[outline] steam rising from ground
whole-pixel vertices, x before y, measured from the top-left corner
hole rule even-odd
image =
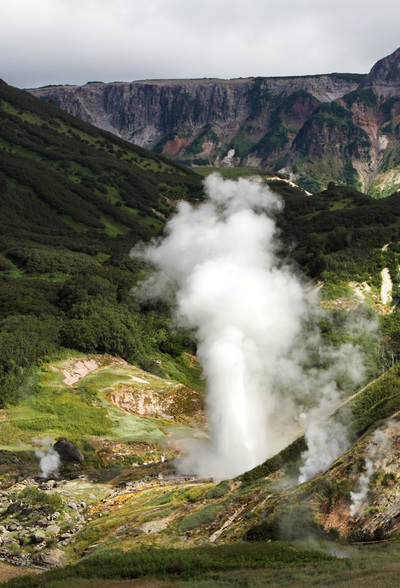
[[[333,369],[305,368],[312,353],[322,365],[329,355],[315,328],[304,333],[303,324],[310,311],[302,281],[296,276],[291,267],[277,257],[277,233],[273,215],[282,207],[280,200],[265,186],[257,182],[240,179],[236,182],[226,181],[214,173],[204,182],[208,201],[195,207],[183,202],[179,204],[178,211],[168,224],[165,238],[142,251],[134,250],[133,255],[143,255],[160,270],[142,286],[141,292],[157,294],[175,291],[177,325],[194,328],[198,344],[198,355],[207,384],[207,415],[211,433],[211,443],[192,445],[188,456],[181,461],[181,470],[218,478],[232,477],[252,468],[280,450],[297,436],[301,425],[306,428],[308,447],[299,481],[304,481],[328,465],[345,447],[343,431],[338,424],[330,425],[329,416],[339,403],[340,395],[334,379],[343,372],[355,382],[362,376],[362,366],[350,345],[337,349],[337,360]]]
[[[377,429],[374,433],[366,449],[366,454],[369,456],[365,458],[364,471],[359,477],[357,484],[357,491],[350,492],[351,505],[350,506],[350,516],[360,518],[363,513],[368,497],[369,491],[369,487],[372,481],[375,472],[374,465],[374,461],[383,455],[389,450],[390,452],[390,441],[384,431]],[[387,426],[390,426],[390,421]]]
[[[45,437],[42,441],[42,450],[36,449],[35,452],[36,457],[40,460],[40,464],[41,472],[40,477],[47,478],[53,473],[58,472],[60,464],[60,457],[57,451],[53,447],[53,439],[50,437]]]
[[[350,510],[350,516],[353,517],[358,513],[361,517],[361,510],[365,501],[366,501],[368,495],[369,487],[374,471],[373,462],[369,459],[365,459],[365,472],[360,475],[358,482],[358,487],[359,487],[357,492],[350,492],[351,503]]]

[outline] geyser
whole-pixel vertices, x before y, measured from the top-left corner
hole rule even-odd
[[[315,390],[321,382],[315,372],[310,379],[303,371],[305,347],[319,347],[319,336],[313,332],[305,344],[301,339],[303,319],[308,311],[304,289],[300,280],[289,266],[277,256],[277,235],[274,214],[282,208],[281,200],[260,182],[240,179],[236,182],[223,179],[215,173],[204,182],[208,200],[196,207],[184,202],[179,204],[177,213],[167,224],[165,237],[141,251],[135,249],[132,255],[144,255],[159,271],[140,287],[141,295],[159,295],[162,290],[175,291],[177,325],[194,328],[198,344],[198,356],[207,385],[206,408],[211,437],[209,444],[192,443],[188,455],[181,460],[180,467],[183,472],[222,478],[232,477],[250,469],[281,449],[296,436],[299,426],[297,420],[305,405],[318,406],[324,397]],[[327,385],[325,372],[324,383],[332,399],[335,385]]]

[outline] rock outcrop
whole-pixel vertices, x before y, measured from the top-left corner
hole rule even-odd
[[[381,94],[388,95],[389,93],[393,96],[400,96],[400,48],[399,48],[388,56],[378,61],[373,67],[360,86],[362,88],[374,88]]]
[[[36,96],[55,103],[72,114],[138,145],[194,165],[233,166],[244,165],[288,174],[289,178],[310,191],[322,190],[331,179],[382,197],[400,188],[400,160],[398,153],[400,130],[400,48],[391,55],[380,60],[367,75],[355,74],[335,74],[297,77],[232,79],[146,80],[129,83],[121,82],[108,83],[90,82],[83,86],[52,86],[29,90]]]
[[[256,78],[225,80],[214,79],[192,80],[150,80],[127,83],[89,83],[84,86],[58,86],[29,90],[35,95],[45,100],[50,100],[72,114],[138,145],[150,149],[194,163],[210,163],[214,165],[249,163],[265,163],[265,145],[268,152],[280,153],[285,143],[289,148],[294,134],[320,103],[332,101],[356,89],[361,76],[342,76],[338,74],[283,78]],[[288,140],[283,142],[278,129],[282,116],[287,117],[291,127]]]
[[[64,438],[59,438],[53,447],[55,451],[59,454],[61,460],[65,462],[70,462],[81,463],[85,460],[83,454],[79,448],[72,442]]]

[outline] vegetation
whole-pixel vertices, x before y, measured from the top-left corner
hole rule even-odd
[[[44,432],[73,439],[85,454],[86,470],[102,467],[109,456],[97,439],[118,443],[119,455],[113,466],[130,465],[115,486],[148,478],[149,488],[131,495],[114,510],[105,509],[77,533],[73,557],[80,557],[92,544],[104,542],[78,564],[37,578],[24,579],[24,586],[47,585],[52,586],[126,578],[152,578],[192,581],[195,575],[213,583],[216,574],[230,574],[234,569],[277,570],[284,567],[322,569],[347,571],[351,565],[279,540],[322,535],[309,498],[327,500],[330,506],[351,492],[348,482],[316,479],[291,497],[273,485],[278,476],[296,474],[306,443],[302,436],[271,459],[232,481],[155,488],[154,459],[161,463],[161,445],[168,435],[178,439],[184,427],[192,424],[202,406],[200,398],[182,385],[168,412],[155,419],[128,414],[110,403],[110,388],[118,392],[129,384],[130,390],[142,390],[172,398],[178,382],[200,392],[205,388],[195,358],[196,347],[191,331],[171,329],[169,305],[159,302],[143,303],[130,292],[149,269],[141,259],[128,257],[133,244],[159,234],[177,199],[201,199],[201,176],[100,131],[1,83],[0,87],[2,135],[0,141],[0,395],[3,442],[26,447]],[[399,282],[400,248],[400,205],[397,193],[379,202],[351,188],[330,184],[312,197],[282,181],[274,180],[268,184],[285,202],[278,219],[284,258],[290,249],[295,261],[310,278],[325,282],[323,298],[355,299],[349,281],[366,282],[372,287],[369,305],[344,313],[333,309],[317,319],[322,339],[332,347],[351,342],[361,348],[366,358],[366,380],[390,370],[347,403],[335,416],[345,422],[350,407],[355,418],[349,432],[356,441],[400,409],[400,373],[396,361],[400,347],[400,312],[380,318],[383,340],[372,330],[368,335],[356,326],[360,322],[372,324],[374,295],[380,290],[382,269],[387,267],[394,282]],[[193,546],[207,528],[208,537],[229,520],[240,521],[246,542],[181,550],[147,550],[159,540],[142,532],[138,526],[171,518],[171,528],[166,531],[170,545],[177,545],[182,534]],[[139,367],[107,364],[70,388],[62,380],[63,363],[72,353],[116,355]],[[296,101],[311,99],[303,93],[277,106],[266,143],[278,150],[280,137],[288,133]],[[61,509],[59,494],[50,495],[35,488],[26,488],[15,496],[21,505],[52,511]],[[345,119],[340,131],[353,131],[346,107],[337,105],[321,108],[315,121],[334,131],[337,118]],[[269,98],[261,80],[254,101],[255,114]],[[8,483],[10,456],[4,452],[0,482]],[[143,548],[127,554],[125,548],[132,546],[132,532]],[[244,170],[222,169],[224,176],[234,178]],[[121,538],[121,551],[108,551]],[[355,176],[350,162],[347,172],[354,185]],[[388,474],[382,483],[388,486],[394,481]],[[232,525],[229,540],[238,538]],[[243,147],[246,136],[236,138]],[[12,586],[22,585],[20,580],[13,580]],[[274,496],[267,505],[267,492]],[[357,100],[374,98],[363,94]],[[394,289],[395,303],[400,293]]]
[[[247,545],[243,543],[216,547],[202,547],[195,549],[173,550],[144,550],[125,553],[116,551],[99,553],[74,566],[69,566],[60,570],[55,570],[36,577],[25,577],[8,582],[7,586],[15,588],[22,586],[26,588],[47,585],[57,586],[60,582],[73,582],[76,578],[97,579],[128,579],[152,577],[163,580],[169,579],[189,580],[207,573],[235,570],[243,568],[255,569],[272,567],[278,569],[284,566],[304,566],[333,560],[331,556],[291,545],[262,543]]]
[[[168,309],[164,307],[144,309],[130,296],[130,290],[143,275],[144,265],[138,260],[129,260],[130,248],[139,240],[148,240],[162,229],[165,216],[171,213],[174,201],[183,197],[190,200],[201,198],[201,178],[191,171],[97,129],[40,100],[0,82],[0,192],[1,204],[0,229],[0,407],[14,403],[33,390],[28,377],[37,362],[68,348],[84,351],[116,354],[150,371],[161,372],[154,360],[157,354],[169,353],[178,360],[183,351],[194,347],[189,336],[170,331]]]
[[[294,246],[294,257],[310,276],[324,280],[329,287],[336,286],[353,281],[362,282],[366,281],[372,286],[379,288],[381,283],[381,270],[389,265],[393,274],[393,282],[396,282],[397,274],[396,265],[400,261],[397,250],[400,239],[400,204],[397,193],[378,201],[366,195],[344,186],[338,186],[332,183],[328,188],[316,194],[311,198],[307,198],[279,184],[270,185],[273,189],[282,195],[285,205],[284,212],[278,219],[285,242],[292,242]],[[392,243],[386,250],[382,250],[387,243]]]

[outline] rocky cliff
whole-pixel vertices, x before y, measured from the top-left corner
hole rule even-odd
[[[357,88],[360,77],[331,75],[285,78],[257,78],[226,80],[205,79],[199,80],[154,80],[125,83],[120,82],[104,84],[99,82],[89,83],[82,87],[72,86],[46,87],[30,91],[35,95],[45,100],[51,100],[68,112],[138,145],[192,162],[218,165],[222,163],[239,164],[252,159],[258,164],[266,162],[262,152],[263,143],[272,143],[268,150],[279,153],[288,142],[280,137],[279,122],[281,112],[288,116],[293,128],[288,130],[293,135],[321,102],[329,102],[340,97]],[[261,140],[261,151],[257,146]]]
[[[331,180],[342,182],[380,196],[398,189],[400,185],[400,158],[398,154],[400,128],[400,48],[391,55],[379,61],[368,75],[344,74],[273,78],[170,80],[148,80],[129,83],[117,82],[112,83],[90,82],[84,86],[58,86],[29,90],[43,100],[50,100],[71,113],[138,145],[194,165],[232,166],[243,165],[286,173],[301,185],[311,190],[322,188]]]

